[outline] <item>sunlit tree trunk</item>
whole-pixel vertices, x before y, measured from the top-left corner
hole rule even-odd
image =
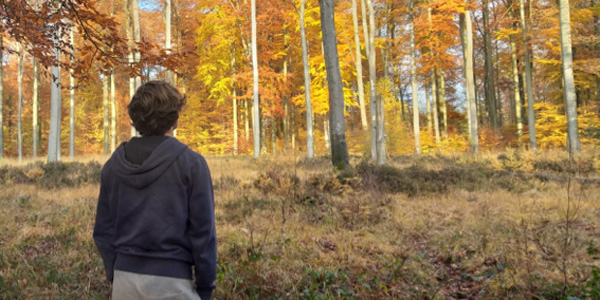
[[[427,127],[430,134],[433,132],[432,114],[431,107],[431,103],[430,94],[429,85],[426,84],[425,89],[426,106],[427,118]]]
[[[485,73],[485,79],[484,83],[485,89],[486,105],[490,120],[491,127],[495,129],[499,127],[496,104],[495,89],[494,75],[491,40],[491,32],[489,22],[489,9],[488,0],[483,0],[483,4],[484,38],[484,49],[485,61],[484,65]]]
[[[565,105],[565,109],[567,117],[567,131],[568,135],[567,139],[568,149],[569,153],[575,154],[581,152],[581,148],[578,131],[577,108],[572,60],[572,53],[571,34],[570,21],[569,0],[559,0],[560,31],[561,45],[561,54],[563,74],[564,89],[563,89]]]
[[[256,12],[256,0],[251,0],[251,15],[252,37],[252,55],[253,77],[254,84],[253,89],[253,122],[254,144],[254,157],[257,158],[260,156],[260,152],[261,148],[260,143],[259,112],[259,81],[257,53],[257,43]]]
[[[473,74],[474,70],[473,57],[473,37],[471,16],[468,8],[465,12],[463,17],[464,21],[464,37],[465,41],[464,45],[465,47],[464,51],[465,73],[466,80],[465,84],[467,101],[468,105],[470,125],[470,130],[469,132],[471,153],[474,154],[478,152],[478,128],[476,95],[475,94],[475,83]]]
[[[70,132],[69,141],[69,157],[71,158],[75,157],[75,82],[73,74],[73,69],[69,69],[69,83],[70,101],[69,105],[70,109],[70,129],[69,134]],[[74,47],[74,29],[71,29],[69,36],[71,47],[75,48]],[[72,53],[71,58],[71,62],[74,63],[74,56]]]
[[[170,53],[171,45],[171,19],[172,15],[171,0],[165,0],[165,46],[167,53]],[[171,71],[167,69],[166,74],[166,80],[167,82],[172,83],[172,78]]]
[[[519,144],[520,148],[522,145],[522,121],[521,110],[522,112],[521,106],[522,107],[520,94],[519,87],[518,66],[517,61],[516,46],[514,40],[514,38],[511,34],[510,39],[510,46],[512,67],[513,83],[514,102],[515,112],[515,116],[517,127],[517,132]]]
[[[32,154],[33,158],[37,158],[38,151],[40,142],[40,136],[39,119],[38,115],[39,111],[39,88],[40,84],[39,69],[39,62],[37,58],[33,58],[33,85],[32,106],[33,104],[32,113],[32,127],[33,131],[32,134],[32,139],[33,145]],[[0,61],[2,59],[0,55]],[[0,109],[1,111],[1,104]]]
[[[333,166],[338,169],[344,169],[349,166],[349,160],[345,136],[344,113],[344,99],[338,53],[336,35],[334,16],[334,0],[319,0],[321,24],[322,35],[328,86],[330,112],[329,110],[330,124],[331,156]]]
[[[22,132],[22,123],[23,91],[22,82],[24,70],[24,60],[23,62],[24,54],[23,46],[19,43],[17,43],[17,66],[18,72],[17,76],[18,86],[18,98],[17,129],[18,151],[18,158],[19,162],[22,162],[23,154],[23,150],[22,139],[23,141]]]
[[[308,59],[308,51],[306,38],[305,25],[305,10],[306,0],[301,0],[300,17],[300,31],[301,35],[302,57],[303,61],[304,81],[305,90],[306,110],[306,116],[307,154],[308,158],[314,158],[314,147],[313,124],[313,119],[311,97],[310,91],[311,87],[311,82],[309,70]]]
[[[374,13],[371,0],[365,0],[366,2],[369,19],[368,29],[368,39],[366,39],[366,46],[368,49],[369,77],[370,110],[371,120],[371,140],[372,156],[373,160],[378,160],[378,128],[379,124],[378,119],[377,96],[376,79],[376,53],[374,45],[375,30]],[[371,16],[372,12],[374,16]]]
[[[271,122],[271,137],[272,149],[272,153],[274,156],[277,152],[276,133],[276,119],[274,118],[272,118],[270,124]]]
[[[116,149],[116,137],[117,133],[116,122],[117,117],[116,114],[116,99],[115,95],[116,91],[115,78],[115,71],[113,68],[110,75],[110,100],[111,114],[110,121],[111,119],[110,140],[110,150],[112,154]]]
[[[139,0],[131,0],[132,5],[131,10],[132,8],[132,15],[133,27],[134,39],[136,43],[141,42],[140,19],[139,21]],[[141,54],[139,50],[134,51],[134,59],[137,64],[141,61]],[[136,89],[140,87],[142,83],[142,79],[141,76],[135,76]],[[136,44],[136,49],[138,47]]]
[[[52,65],[51,70],[51,105],[50,130],[48,140],[48,162],[55,162],[60,160],[60,151],[61,115],[62,100],[60,84],[61,80],[61,76],[60,67],[57,65]],[[55,58],[58,62],[60,59],[60,45],[58,40],[54,37],[54,52]],[[58,36],[60,32],[58,29],[54,29]]]
[[[233,107],[232,112],[233,110],[233,155],[238,155],[238,119],[237,96],[236,85],[233,81],[232,87],[233,93],[233,97],[232,101]],[[236,70],[235,66],[236,62],[235,51],[235,46],[233,45],[232,53],[231,58],[232,74],[235,78]]]
[[[527,26],[525,16],[524,1],[520,0],[520,15],[524,49],[524,61],[526,77],[525,79],[526,83],[526,90],[528,110],[528,126],[529,134],[530,150],[537,151],[537,144],[535,122],[535,118],[533,98],[533,87],[532,74],[528,41],[529,40],[528,35]]]
[[[103,123],[103,139],[104,153],[105,155],[109,154],[110,136],[110,125],[109,127],[110,122],[109,107],[109,90],[110,80],[108,74],[102,74],[103,90],[103,110],[104,114]]]
[[[438,94],[439,110],[442,115],[442,124],[443,128],[442,135],[444,138],[448,138],[448,125],[447,108],[445,96],[445,81],[443,71],[438,66],[436,69],[436,77],[438,81],[438,89],[437,87]]]
[[[327,118],[324,117],[323,120],[323,131],[324,135],[325,147],[328,149],[330,149],[329,130],[329,123],[327,119]]]
[[[0,158],[4,158],[4,115],[3,111],[4,103],[4,80],[3,57],[4,59],[3,50],[3,40],[0,36]]]
[[[366,1],[368,0],[360,0],[361,2],[361,7],[362,25],[365,44],[364,42],[365,53],[368,60],[370,56],[369,37],[369,31],[367,14]]]
[[[409,0],[408,9],[409,9],[410,27],[410,49],[411,83],[412,94],[413,112],[413,126],[415,149],[415,154],[421,154],[420,131],[420,120],[417,85],[417,76],[416,57],[415,34],[414,11],[414,0]]]
[[[249,113],[248,100],[244,100],[244,113],[245,131],[245,136],[246,140],[249,140]]]
[[[125,14],[126,18],[126,34],[128,41],[128,62],[131,67],[134,64],[135,60],[134,54],[135,50],[134,42],[133,25],[132,4],[132,0],[125,0],[124,7]],[[136,86],[135,77],[129,77],[129,101],[134,95],[136,90]],[[138,135],[133,125],[130,127],[131,137]]]
[[[364,88],[362,68],[362,56],[360,46],[359,30],[357,12],[357,5],[356,0],[352,0],[352,11],[354,32],[355,46],[355,62],[357,73],[357,85],[359,97],[359,102],[361,121],[361,125],[363,130],[367,130],[368,126],[367,121],[364,94]]]
[[[432,93],[431,91],[432,99],[432,112],[433,116],[434,130],[436,142],[439,145],[441,141],[439,124],[438,107],[439,107],[437,99],[437,85],[436,81],[435,74],[433,71],[431,75]]]

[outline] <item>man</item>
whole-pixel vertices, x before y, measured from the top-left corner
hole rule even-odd
[[[179,115],[186,101],[176,88],[163,81],[150,81],[141,86],[136,92],[128,106],[128,112],[134,126],[141,135],[121,144],[103,167],[94,233],[94,239],[103,260],[107,279],[113,283],[112,299],[195,299],[210,300],[216,276],[216,236],[214,212],[213,187],[208,167],[204,158],[173,137]],[[195,274],[195,288],[193,279],[192,266]]]

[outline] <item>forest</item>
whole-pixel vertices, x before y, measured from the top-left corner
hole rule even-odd
[[[208,159],[214,185],[219,257],[215,299],[600,299],[600,10],[596,0],[0,0],[0,299],[109,299],[110,287],[91,236],[102,165],[121,143],[137,136],[126,109],[136,89],[148,80],[165,80],[186,95],[187,103],[179,118],[175,137]]]

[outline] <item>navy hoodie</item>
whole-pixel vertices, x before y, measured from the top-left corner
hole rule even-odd
[[[93,236],[103,260],[108,280],[112,282],[114,269],[142,274],[188,279],[192,279],[192,267],[194,265],[196,288],[202,300],[210,300],[216,276],[216,236],[214,214],[213,188],[209,170],[205,158],[174,138],[166,138],[149,150],[149,156],[139,164],[133,163],[126,158],[127,142],[121,144],[102,168],[101,185]]]

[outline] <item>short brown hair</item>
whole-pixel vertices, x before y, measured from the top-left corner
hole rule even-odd
[[[132,124],[142,136],[157,136],[164,135],[170,128],[176,124],[180,113],[186,102],[186,98],[177,89],[167,82],[155,80],[147,82],[138,88],[127,107]]]

